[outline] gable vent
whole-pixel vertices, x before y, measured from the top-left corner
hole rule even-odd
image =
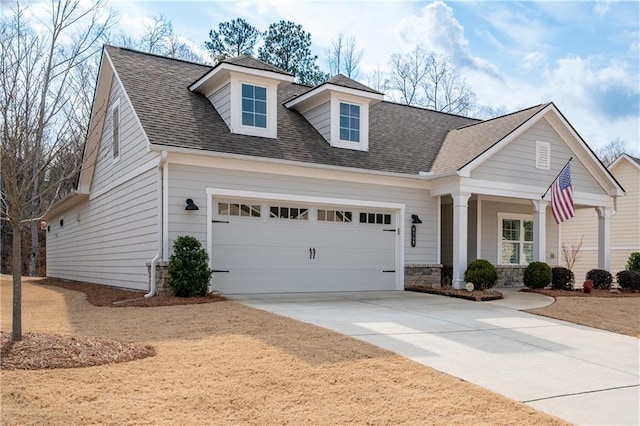
[[[536,141],[536,169],[550,170],[550,157],[551,153],[550,150],[550,143],[544,142]]]

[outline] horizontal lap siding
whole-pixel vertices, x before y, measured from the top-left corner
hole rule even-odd
[[[326,103],[319,106],[308,111],[303,114],[304,116],[315,129],[322,135],[325,140],[329,141],[331,138],[331,127],[330,106],[330,102],[326,102]]]
[[[207,228],[206,219],[206,188],[218,188],[336,198],[399,203],[406,203],[405,231],[405,263],[437,263],[437,226],[438,198],[427,195],[429,191],[389,186],[354,183],[326,179],[317,179],[268,174],[169,164],[169,218],[169,248],[177,236],[186,234],[194,236],[206,245]],[[410,247],[410,238],[411,214],[418,214],[423,223],[418,225],[417,244],[415,248]],[[200,207],[199,211],[184,211],[186,198],[191,198]]]
[[[564,165],[573,155],[571,151],[549,124],[546,120],[541,120],[516,139],[505,146],[471,172],[471,177],[476,179],[511,183],[523,185],[536,185],[546,189],[553,181]],[[571,177],[574,191],[598,194],[606,194],[580,161],[574,156],[571,165]],[[546,142],[550,143],[551,155],[550,170],[543,170],[535,168],[536,152],[536,141]]]
[[[230,84],[226,84],[226,85],[217,91],[212,95],[209,98],[210,101],[229,128],[232,125],[230,120],[231,116],[230,109]]]
[[[626,160],[622,160],[612,171],[625,190],[625,196],[618,198],[617,205],[617,211],[612,218],[612,246],[632,246],[636,247],[636,251],[640,251],[640,169]]]
[[[136,289],[148,289],[148,280],[146,262],[150,261],[157,251],[158,243],[157,236],[157,171],[153,169],[107,193],[65,213],[63,227],[59,227],[59,217],[50,223],[51,228],[47,235],[47,270],[48,276]]]
[[[139,168],[153,159],[158,154],[148,152],[145,136],[118,82],[113,80],[110,97],[110,106],[116,99],[120,99],[120,159],[114,163],[112,156],[112,137],[111,116],[107,116],[98,153],[91,192],[95,194],[100,191],[100,195],[64,213],[62,217],[52,219],[49,224],[50,230],[47,235],[47,272],[48,276],[136,289],[148,289],[146,263],[154,257],[158,249],[158,173],[156,168],[149,169]],[[132,179],[118,186],[114,186],[114,181],[129,173],[136,175]],[[64,227],[59,227],[59,221],[64,218]]]

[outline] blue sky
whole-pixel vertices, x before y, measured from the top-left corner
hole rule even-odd
[[[355,37],[364,54],[358,79],[366,84],[368,75],[377,67],[386,68],[391,53],[411,50],[418,43],[451,59],[477,95],[479,102],[507,112],[550,101],[555,103],[589,145],[596,148],[616,138],[625,139],[630,152],[640,156],[640,1],[452,1],[296,1],[274,0],[250,1],[156,1],[106,0],[120,15],[120,24],[123,30],[135,36],[150,16],[161,13],[172,21],[175,32],[191,40],[200,47],[210,32],[220,23],[240,16],[264,32],[270,23],[283,19],[301,24],[310,34],[321,68],[327,69],[325,58],[332,39],[341,31]]]

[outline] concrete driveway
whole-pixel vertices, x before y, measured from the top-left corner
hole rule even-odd
[[[505,289],[505,300],[490,302],[474,302],[440,296],[408,292],[383,292],[255,295],[229,296],[244,304],[339,332],[386,349],[423,364],[491,390],[576,424],[619,425],[640,425],[640,340],[630,337],[521,312],[519,310],[549,305],[554,300],[540,295]]]

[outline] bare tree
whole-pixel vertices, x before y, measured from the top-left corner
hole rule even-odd
[[[420,106],[438,111],[463,115],[472,114],[475,110],[476,96],[456,69],[446,59],[426,50],[422,46],[417,46],[410,52],[406,54],[392,54],[390,61],[391,70],[389,77],[390,88],[399,94],[395,101],[411,105]]]
[[[568,269],[572,270],[574,265],[578,258],[580,252],[582,248],[584,236],[582,236],[578,242],[572,242],[569,244],[563,242],[561,246],[561,252],[562,258],[566,265]]]
[[[604,164],[607,167],[613,163],[621,154],[625,153],[626,149],[626,141],[620,138],[616,138],[611,140],[608,144],[601,147],[596,151],[597,155]]]
[[[100,42],[112,23],[113,15],[105,9],[101,1],[94,2],[87,6],[80,0],[51,0],[48,22],[38,21],[39,25],[46,25],[46,31],[34,31],[24,9],[17,3],[2,19],[0,26],[0,115],[2,122],[2,164],[1,173],[2,195],[2,219],[10,222],[13,233],[13,313],[12,337],[14,341],[22,339],[21,314],[21,268],[22,254],[20,246],[23,222],[31,224],[32,234],[30,272],[35,272],[38,241],[38,224],[53,202],[59,198],[64,186],[77,172],[77,151],[74,146],[87,135],[79,133],[77,123],[89,118],[82,104],[87,98],[80,94],[95,82],[82,80],[88,75],[85,67],[100,50]]]
[[[332,47],[327,52],[327,60],[329,67],[331,76],[342,74],[353,79],[357,78],[359,71],[359,65],[364,53],[363,49],[358,49],[356,40],[354,36],[349,37],[345,36],[344,32],[340,32],[332,41]]]
[[[144,26],[143,33],[138,43],[139,48],[149,53],[162,54],[165,48],[166,39],[173,35],[173,29],[171,21],[167,19],[164,15],[153,15],[151,23]]]
[[[383,93],[387,90],[389,83],[388,78],[385,72],[378,66],[377,66],[375,70],[369,75],[367,81],[367,85],[371,88],[380,92]]]

